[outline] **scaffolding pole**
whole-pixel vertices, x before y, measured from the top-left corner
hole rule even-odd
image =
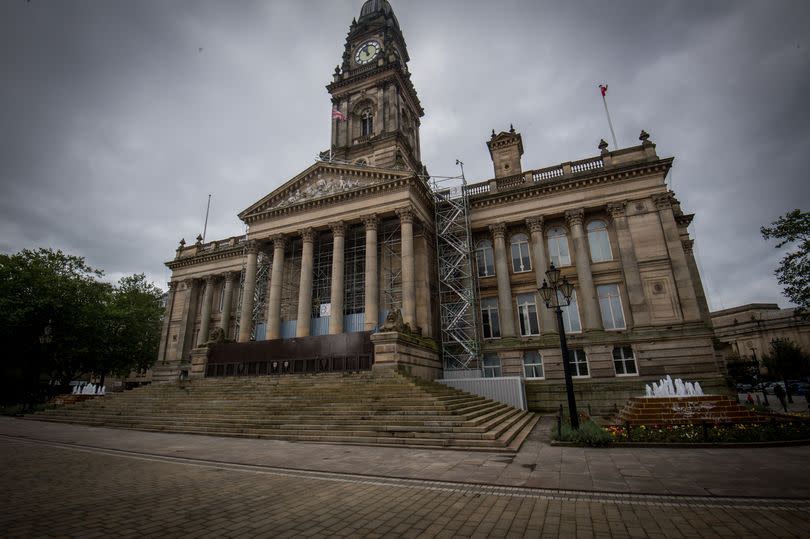
[[[435,206],[436,237],[442,355],[445,372],[456,370],[477,370],[481,369],[480,356],[480,342],[478,318],[478,282],[472,261],[473,243],[469,217],[469,203],[462,163],[456,162],[462,166],[462,175],[456,178],[433,179],[433,191]]]

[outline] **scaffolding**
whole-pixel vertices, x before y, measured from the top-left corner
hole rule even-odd
[[[469,203],[463,169],[461,176],[441,179],[433,178],[439,291],[440,324],[443,365],[446,372],[456,370],[477,370],[481,368],[480,357],[481,351],[477,308],[478,290],[477,274],[474,270],[472,247],[473,243],[469,217]]]
[[[256,283],[254,288],[253,307],[251,315],[251,322],[250,341],[256,340],[260,337],[263,338],[263,330],[261,336],[257,335],[257,330],[264,327],[266,312],[266,303],[267,289],[272,268],[271,258],[261,250],[257,256],[257,264]],[[245,242],[245,247],[243,255],[243,262],[239,280],[239,292],[236,310],[234,336],[239,334],[241,317],[240,315],[243,302],[247,259],[247,242]]]

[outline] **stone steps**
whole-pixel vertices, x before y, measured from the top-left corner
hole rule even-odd
[[[290,440],[423,447],[436,447],[491,450],[517,450],[537,420],[535,415],[442,385],[389,373],[380,376],[369,373],[351,375],[337,374],[273,377],[206,379],[178,384],[153,385],[75,405],[51,409],[32,415],[30,419],[154,431]]]

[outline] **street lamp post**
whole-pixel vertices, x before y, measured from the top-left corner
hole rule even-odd
[[[561,307],[570,305],[571,298],[574,288],[564,276],[560,281],[560,270],[552,264],[546,272],[546,278],[538,290],[547,308],[555,309],[562,355],[570,421],[572,429],[577,430],[579,426],[569,356],[569,352],[566,339]]]

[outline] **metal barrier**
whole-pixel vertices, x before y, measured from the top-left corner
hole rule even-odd
[[[522,410],[528,410],[526,395],[522,377],[513,377],[475,378],[439,379],[436,382],[464,391],[506,404]]]
[[[276,375],[311,374],[333,372],[357,372],[371,369],[373,362],[372,356],[367,354],[352,356],[335,356],[308,358],[278,359],[259,361],[239,361],[207,364],[205,377],[261,376]]]

